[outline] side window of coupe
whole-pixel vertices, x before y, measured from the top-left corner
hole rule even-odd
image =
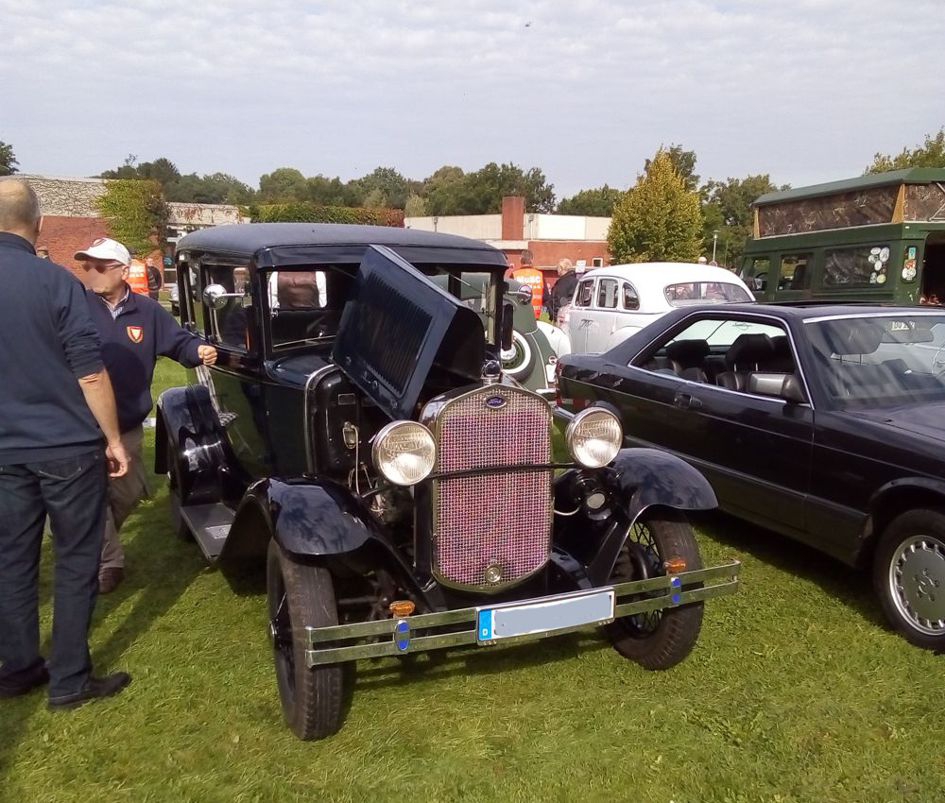
[[[624,282],[622,288],[622,305],[624,310],[634,311],[639,310],[640,304],[638,295],[634,287],[628,282]]]
[[[601,279],[598,286],[597,299],[597,307],[604,309],[616,309],[617,305],[617,290],[618,284],[617,280],[611,279]]]
[[[593,294],[594,279],[589,279],[582,281],[579,285],[578,292],[575,299],[575,305],[581,307],[587,307],[591,305]]]
[[[678,377],[685,380],[741,392],[751,392],[753,375],[757,380],[763,375],[773,382],[781,375],[786,376],[796,373],[796,365],[790,341],[785,329],[777,325],[750,320],[703,318],[694,322],[678,333],[665,339],[640,357],[634,364],[644,369]]]

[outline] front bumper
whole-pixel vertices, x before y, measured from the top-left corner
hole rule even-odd
[[[305,650],[307,667],[328,665],[368,658],[397,656],[453,647],[476,645],[480,646],[527,641],[600,626],[621,617],[690,604],[736,592],[740,563],[735,561],[724,565],[574,592],[518,601],[504,605],[474,607],[374,621],[317,628],[306,627],[310,649]],[[539,630],[504,638],[480,638],[480,613],[512,608],[521,611],[533,606],[537,609],[552,603],[578,602],[583,598],[596,597],[613,592],[613,615],[576,625],[551,623]]]

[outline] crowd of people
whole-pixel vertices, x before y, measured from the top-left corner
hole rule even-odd
[[[23,695],[48,684],[48,706],[57,711],[120,693],[132,680],[126,672],[94,675],[87,637],[98,594],[111,592],[124,580],[124,556],[120,539],[121,524],[147,492],[147,474],[142,461],[143,423],[152,408],[151,385],[157,357],[168,356],[189,367],[215,364],[217,351],[183,329],[156,299],[160,284],[134,293],[128,282],[132,261],[128,248],[113,239],[100,238],[74,256],[83,266],[84,282],[35,248],[43,224],[38,198],[27,181],[16,179],[0,183],[0,268],[6,280],[6,291],[0,299],[0,336],[6,346],[0,351],[0,616],[0,699]],[[51,652],[47,659],[40,652],[38,580],[42,541],[48,521],[55,559]]]

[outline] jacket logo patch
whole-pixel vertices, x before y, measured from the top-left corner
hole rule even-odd
[[[126,330],[129,338],[134,344],[140,344],[143,339],[143,328],[140,326],[127,326]]]

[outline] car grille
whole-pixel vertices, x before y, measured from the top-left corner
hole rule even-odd
[[[539,570],[547,562],[551,548],[552,472],[548,468],[512,471],[507,468],[551,463],[551,409],[546,401],[526,391],[508,386],[488,386],[457,398],[441,409],[435,426],[438,440],[437,474],[486,468],[495,469],[485,474],[437,480],[433,483],[433,570],[438,579],[448,585],[496,591],[516,583]]]

